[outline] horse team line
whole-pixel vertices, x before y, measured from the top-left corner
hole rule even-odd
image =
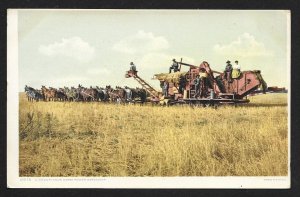
[[[72,87],[71,88],[67,87],[57,89],[52,87],[47,88],[46,86],[42,86],[41,89],[35,89],[26,85],[25,88],[25,92],[27,96],[27,101],[80,101],[89,102],[94,101],[122,103],[131,102],[135,103],[136,102],[145,103],[147,96],[147,91],[141,88],[130,88],[126,86],[123,88],[119,86],[113,88],[109,85],[104,88],[96,86],[95,88],[91,87],[87,88],[79,84],[78,88]]]

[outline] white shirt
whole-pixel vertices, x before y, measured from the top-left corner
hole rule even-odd
[[[236,64],[233,66],[233,69],[239,69],[240,70],[241,69],[240,65]]]

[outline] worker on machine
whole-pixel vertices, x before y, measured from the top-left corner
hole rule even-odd
[[[169,73],[171,73],[172,68],[174,71],[174,73],[179,71],[179,67],[178,62],[177,63],[175,59],[172,60],[173,62],[170,68],[169,69]]]
[[[130,69],[126,75],[124,76],[127,77],[128,77],[128,75],[130,72],[132,76],[133,75],[136,76],[137,74],[137,72],[136,67],[133,62],[130,62]]]
[[[131,89],[127,86],[124,87],[126,94],[126,99],[127,101],[131,101],[132,99],[132,93]]]
[[[162,89],[162,93],[164,96],[164,81],[160,81],[160,88]]]
[[[179,93],[182,94],[183,94],[185,85],[186,85],[186,81],[184,76],[180,76],[179,81]]]
[[[200,81],[203,85],[200,96],[201,97],[205,96],[205,95],[208,91],[208,75],[205,69],[203,68],[201,68],[199,73],[200,79]]]
[[[240,69],[241,69],[240,65],[239,65],[237,60],[236,59],[235,64],[233,67],[232,74],[232,79],[236,79],[239,78],[240,74]]]
[[[224,75],[225,79],[229,81],[230,82],[233,80],[231,79],[232,73],[232,65],[231,65],[229,60],[226,62],[227,64],[225,68]]]
[[[130,70],[136,72],[136,67],[132,61],[130,64]]]
[[[164,81],[163,89],[163,93],[164,97],[168,97],[168,93],[169,85],[167,81]]]
[[[198,97],[200,88],[200,79],[198,74],[194,80],[195,93],[194,98]]]

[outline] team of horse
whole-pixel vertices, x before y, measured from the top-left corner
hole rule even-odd
[[[147,94],[146,90],[139,88],[130,88],[126,86],[123,88],[119,86],[113,88],[109,85],[104,88],[98,86],[94,87],[90,86],[90,88],[83,87],[80,83],[77,88],[73,87],[69,88],[70,87],[58,88],[58,89],[51,87],[47,87],[43,85],[40,90],[30,87],[26,85],[25,90],[27,97],[28,101],[78,101],[89,102],[93,101],[102,102],[127,103],[134,103],[138,102],[142,103],[146,102]]]

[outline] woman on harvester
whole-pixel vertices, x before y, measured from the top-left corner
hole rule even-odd
[[[241,69],[240,65],[239,65],[237,60],[236,59],[235,64],[233,67],[232,74],[232,79],[236,79],[239,78],[240,74],[240,69]]]

